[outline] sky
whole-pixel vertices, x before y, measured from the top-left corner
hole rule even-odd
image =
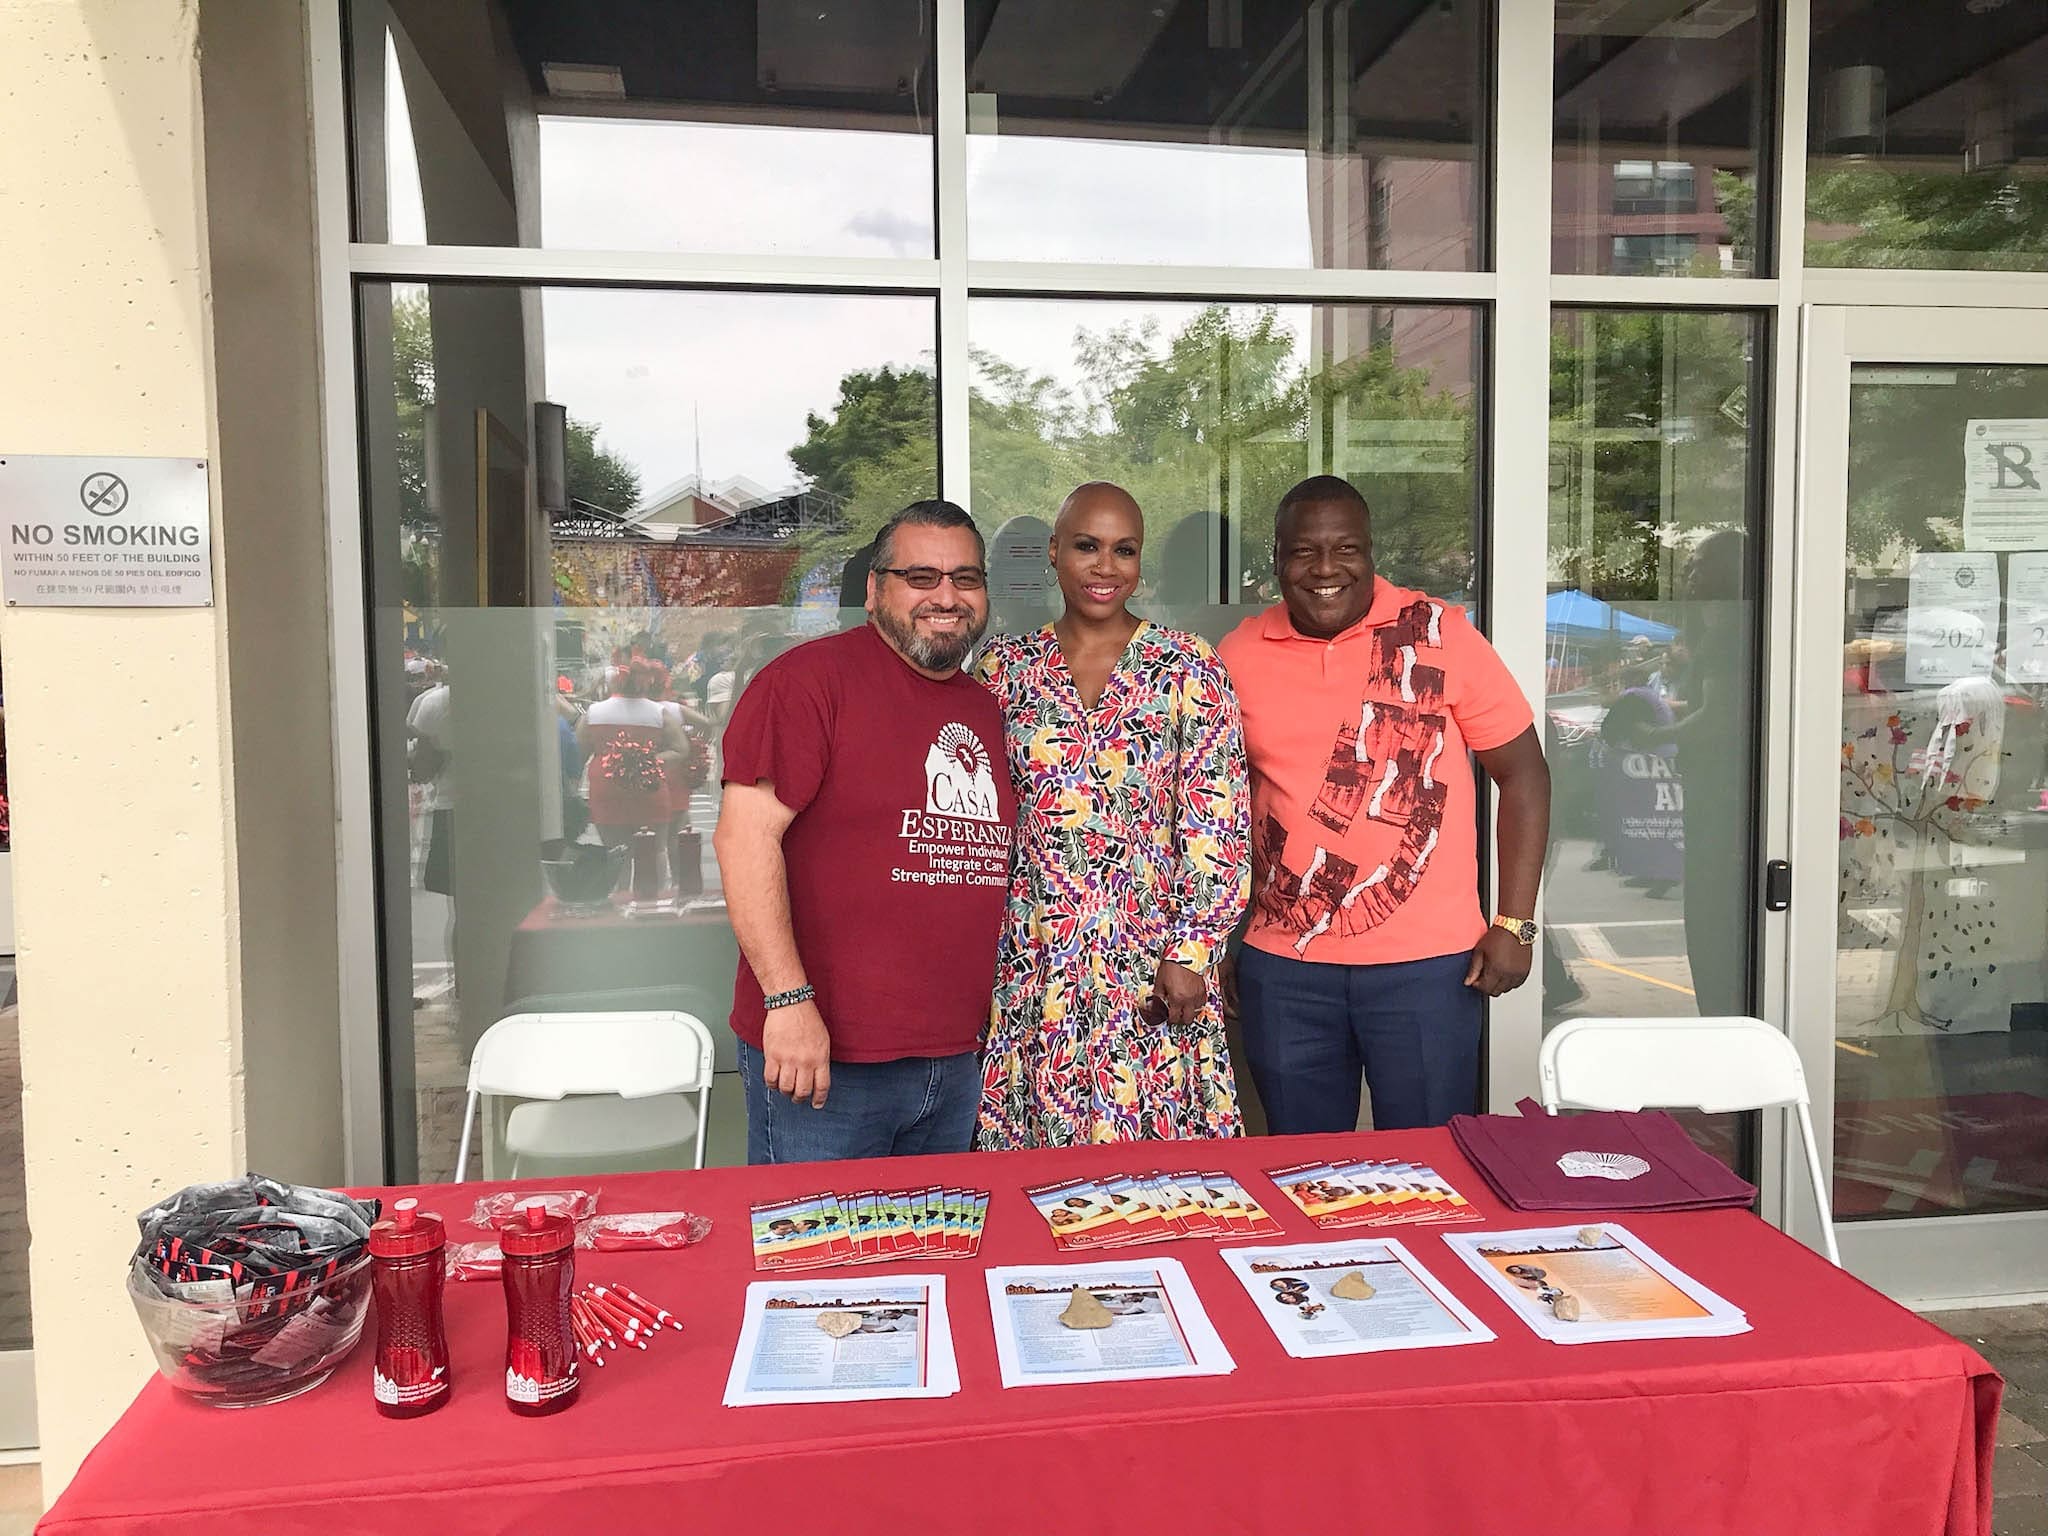
[[[795,481],[786,452],[804,438],[806,413],[829,414],[842,375],[858,367],[932,365],[937,311],[932,299],[891,295],[765,294],[551,288],[543,294],[546,394],[601,428],[600,441],[638,468],[646,492],[694,472],[699,440],[707,479],[742,475],[779,491]],[[932,255],[932,140],[924,134],[544,116],[540,124],[541,239],[548,248],[918,258]],[[969,250],[978,258],[1301,267],[1310,263],[1305,156],[1299,151],[974,134],[968,142]],[[1158,317],[1167,336],[1200,307],[1174,302],[982,299],[970,305],[970,342],[1032,371],[1074,380],[1073,334]],[[389,237],[397,244],[425,244],[425,220],[402,80],[394,53],[387,58]],[[1305,341],[1310,307],[1284,306],[1283,323]]]

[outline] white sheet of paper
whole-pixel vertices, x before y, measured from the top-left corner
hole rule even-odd
[[[2021,418],[2017,419],[1973,419],[1965,423],[1963,528],[1966,549],[1991,551],[2038,550],[2048,545],[2048,419]]]
[[[1926,552],[1912,556],[1908,593],[1906,683],[1913,688],[1936,687],[1971,677],[1990,676],[2001,619],[2000,583],[1997,555],[1989,553]]]
[[[1318,1358],[1383,1351],[1451,1346],[1492,1340],[1497,1336],[1429,1274],[1399,1241],[1390,1240],[1351,1240],[1227,1250],[1222,1254],[1289,1355],[1298,1358]],[[1375,1291],[1368,1299],[1351,1299],[1332,1296],[1331,1287],[1356,1270]]]
[[[1445,1233],[1444,1240],[1538,1336],[1562,1345],[1620,1340],[1727,1336],[1751,1331],[1744,1312],[1662,1258],[1627,1229],[1610,1221],[1591,1227],[1563,1226],[1506,1231]],[[1542,1292],[1545,1287],[1562,1288],[1580,1299],[1581,1315],[1577,1321],[1560,1321]],[[1504,1271],[1509,1262],[1531,1273],[1518,1277]],[[1596,1229],[1600,1237],[1589,1245],[1581,1234]]]
[[[932,1274],[866,1278],[856,1274],[808,1281],[793,1279],[755,1281],[748,1286],[744,1319],[723,1401],[726,1406],[946,1397],[959,1392],[959,1381],[946,1304],[944,1277]],[[827,1311],[853,1311],[862,1317],[861,1330],[837,1339],[818,1327],[818,1318]]]
[[[993,1267],[986,1272],[1002,1382],[1005,1387],[1230,1374],[1236,1368],[1178,1260],[1164,1258],[1054,1266]],[[1058,1321],[1077,1285],[1086,1287],[1116,1318],[1107,1329],[1071,1329]]]
[[[2048,683],[2048,551],[2015,552],[2008,557],[2008,587],[2006,629],[2006,668],[2009,678],[2022,683]]]

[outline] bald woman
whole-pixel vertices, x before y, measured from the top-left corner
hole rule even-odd
[[[1060,619],[1032,633],[993,640],[974,670],[1004,707],[1008,757],[1021,808],[1007,916],[985,1046],[979,1145],[993,1149],[1241,1134],[1242,1123],[1222,1019],[1216,966],[1249,893],[1248,790],[1237,703],[1225,672],[1206,641],[1134,616],[1128,606],[1140,579],[1145,531],[1138,503],[1118,486],[1096,481],[1076,488],[1061,506],[1048,549],[1065,605]]]

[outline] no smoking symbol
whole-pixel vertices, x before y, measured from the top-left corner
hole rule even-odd
[[[118,476],[106,471],[88,476],[80,487],[80,499],[86,510],[98,516],[111,516],[119,513],[126,505],[129,493],[124,481]]]

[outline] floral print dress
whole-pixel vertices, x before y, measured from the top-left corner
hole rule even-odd
[[[1092,710],[1085,708],[1052,628],[991,641],[974,671],[1004,707],[1009,765],[1020,803],[1017,847],[984,1054],[978,1145],[989,1149],[1241,1134],[1242,1123],[1222,1019],[1216,968],[1249,890],[1247,772],[1237,703],[1226,672],[1207,642],[1187,634],[1141,622]],[[1208,977],[1207,1002],[1187,1028],[1150,1024],[1140,1015],[1163,956]]]

